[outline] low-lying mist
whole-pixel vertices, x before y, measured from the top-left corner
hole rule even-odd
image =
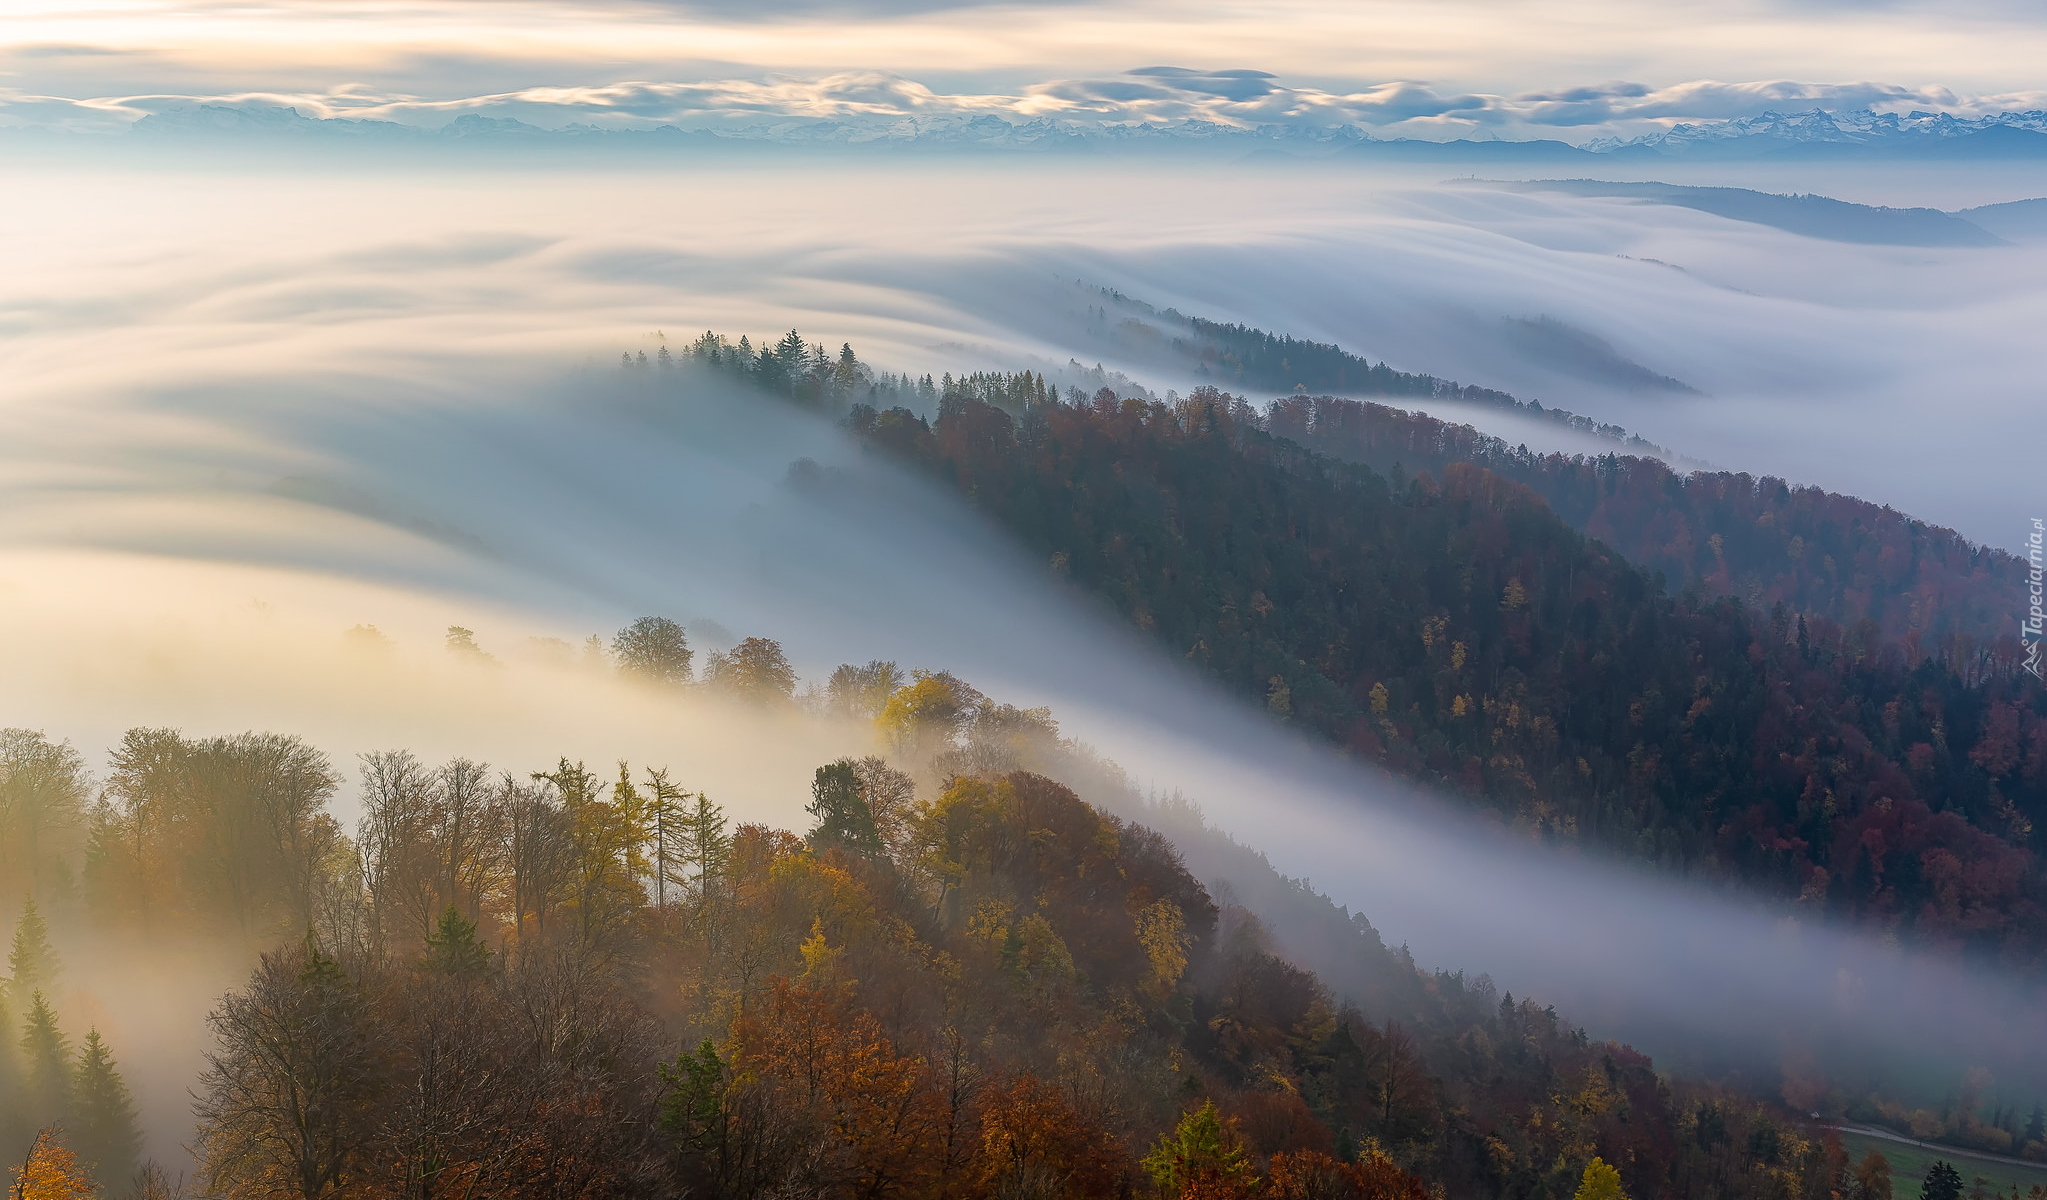
[[[1087,286],[1309,338],[1617,421],[1695,457],[1852,490],[2009,544],[2030,504],[2026,442],[1996,433],[2024,415],[2043,293],[2040,248],[1928,249],[1820,244],[1683,210],[1296,171],[1237,178],[1004,167],[951,174],[846,170],[826,193],[793,169],[561,178],[515,174],[258,178],[70,169],[20,180],[1,235],[12,267],[0,291],[0,679],[0,722],[71,740],[93,764],[130,726],[299,733],[351,771],[355,754],[404,747],[433,762],[462,754],[523,775],[568,758],[667,767],[744,818],[796,826],[812,768],[871,746],[865,727],[635,690],[585,663],[580,643],[648,613],[782,642],[806,680],[870,658],[954,672],[1003,702],[1051,705],[1064,730],[1122,766],[1140,791],[1191,798],[1215,824],[1370,919],[1424,964],[1481,972],[1593,1029],[1684,1060],[1725,1061],[1781,1030],[1784,1052],[1950,1079],[1971,1065],[2018,1077],[2047,1067],[2047,1034],[2030,990],[1995,973],[1795,921],[1730,895],[1512,841],[1274,726],[1167,660],[946,497],[862,453],[822,419],[705,380],[676,400],[622,387],[611,362],[704,327],[850,341],[877,367],[921,372],[1093,361]],[[170,1153],[207,1003],[246,960],[182,950],[149,963],[150,988],[110,987],[81,952],[70,1022],[101,1020],[143,1086],[160,1155]],[[1637,396],[1498,351],[1500,322],[1542,316],[1583,329],[1703,394]],[[446,627],[470,628],[495,665],[447,654]]]
[[[1122,766],[1140,791],[1195,801],[1213,824],[1372,920],[1423,964],[1488,973],[1505,989],[1557,1005],[1572,1019],[1685,1062],[1754,1064],[1759,1029],[1778,1032],[1798,1083],[1827,1063],[1942,1080],[1972,1065],[2030,1072],[2047,1059],[2047,1035],[2026,988],[1972,968],[1782,917],[1736,897],[1525,844],[1452,815],[1416,792],[1294,737],[1157,654],[955,504],[849,444],[822,418],[704,379],[676,394],[639,392],[609,369],[523,385],[474,362],[470,382],[256,381],[148,395],[188,435],[174,447],[99,410],[44,427],[41,462],[58,462],[61,427],[130,469],[93,485],[59,471],[38,482],[14,471],[12,533],[0,554],[7,690],[0,721],[71,739],[93,760],[129,726],[179,726],[196,735],[262,729],[301,734],[346,768],[357,753],[405,747],[432,761],[460,754],[523,774],[568,758],[666,767],[747,819],[800,827],[806,777],[818,763],[871,749],[873,733],[857,725],[640,691],[585,663],[577,642],[650,612],[698,622],[697,629],[780,639],[804,677],[816,682],[837,662],[881,659],[956,673],[1005,703],[1050,705],[1067,732]],[[147,1017],[94,990],[115,1029],[149,1030],[171,1007],[153,1000]],[[193,1065],[193,1048],[145,1032],[156,1048],[140,1066]],[[210,967],[182,1011],[195,1045],[205,996],[227,977]],[[495,663],[443,651],[446,626],[467,627]],[[176,1113],[176,1080],[159,1074],[147,1084],[159,1122]],[[1113,787],[1090,798],[1130,811],[1135,795]]]
[[[584,357],[716,328],[768,334],[796,326],[886,368],[940,371],[1115,361],[1116,349],[1089,330],[1098,286],[1160,307],[1341,344],[1392,365],[1510,391],[1628,427],[1695,459],[1872,496],[2009,547],[2030,514],[2023,444],[1992,434],[2024,416],[2047,244],[1935,248],[1832,243],[1671,206],[1445,183],[1445,167],[1360,167],[1262,157],[1229,169],[1203,162],[1099,164],[1017,157],[965,163],[766,156],[759,163],[548,170],[544,163],[432,170],[406,163],[227,160],[183,170],[74,163],[23,167],[0,227],[11,268],[0,294],[14,402],[154,381],[363,369],[410,380],[439,378],[433,354]],[[1686,167],[1684,183],[1734,182],[1794,192],[1836,186],[1858,202],[1966,205],[2047,193],[2047,179],[2016,164],[1943,167],[1937,187],[1872,168],[1744,164],[1722,179]],[[1676,379],[1699,395],[1633,386],[1651,375]],[[1161,390],[1196,382],[1152,370],[1145,381]]]

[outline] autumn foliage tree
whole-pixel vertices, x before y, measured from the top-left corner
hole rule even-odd
[[[56,1129],[44,1128],[35,1134],[25,1159],[14,1170],[14,1181],[9,1193],[11,1200],[84,1200],[97,1194],[98,1189],[73,1152],[64,1146]]]

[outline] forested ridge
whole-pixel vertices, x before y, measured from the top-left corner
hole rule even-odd
[[[1288,424],[1285,402],[1268,416],[1225,394],[1206,389],[1176,403],[1098,396],[1001,407],[960,391],[943,396],[934,422],[906,408],[855,407],[848,423],[868,443],[925,468],[1005,525],[1052,570],[1109,599],[1164,646],[1285,718],[1400,772],[1442,784],[1538,837],[1595,841],[1685,873],[1743,879],[1807,907],[2037,968],[2043,962],[2042,878],[2033,853],[2047,794],[2047,699],[2020,670],[2016,638],[1887,638],[1873,617],[1846,627],[1829,617],[1697,590],[1670,596],[1654,577],[1571,527],[1533,490],[1480,465],[1452,460],[1403,480],[1316,453],[1273,431]],[[1835,525],[1857,555],[1882,561],[1883,526]]]
[[[1090,306],[1085,331],[1124,358],[1151,361],[1178,371],[1190,368],[1206,383],[1276,394],[1371,396],[1410,398],[1497,408],[1620,444],[1632,452],[1658,453],[1660,448],[1620,427],[1492,388],[1467,384],[1425,373],[1402,371],[1331,344],[1272,333],[1239,323],[1227,323],[1156,308],[1111,289],[1094,289],[1104,303]],[[1632,383],[1655,390],[1693,390],[1679,382],[1617,360],[1616,368],[1635,375]],[[1507,330],[1568,329],[1547,318],[1507,322]],[[1565,337],[1583,337],[1572,330]]]
[[[1047,713],[995,703],[951,675],[848,664],[803,696],[773,640],[755,637],[698,672],[680,627],[653,617],[620,631],[609,661],[643,686],[873,721],[880,754],[816,769],[805,834],[741,823],[671,770],[568,762],[516,772],[380,752],[353,764],[362,819],[348,832],[327,811],[345,772],[300,738],[136,729],[121,740],[98,798],[71,751],[25,731],[8,731],[7,845],[40,883],[15,920],[14,988],[53,982],[65,948],[211,936],[268,950],[210,1016],[208,1066],[194,1087],[198,1192],[229,1197],[1366,1197],[1830,1196],[1858,1186],[1836,1140],[1770,1104],[1659,1076],[1645,1057],[1463,975],[1423,974],[1358,919],[1353,953],[1379,983],[1366,998],[1340,996],[1275,954],[1258,918],[1207,893],[1160,834],[1097,810],[1034,768],[1072,752]],[[95,1047],[43,1091],[0,1091],[1,1131],[30,1200],[94,1194],[172,1197],[186,1188],[154,1165],[137,1170],[135,1118],[112,1060]],[[49,1006],[37,1002],[26,1028],[61,1044]],[[450,630],[449,650],[466,661],[482,653],[466,630]],[[45,831],[27,862],[23,828]]]
[[[2013,554],[1970,542],[1954,531],[1911,519],[1886,506],[1777,479],[1723,471],[1677,471],[1660,459],[1626,455],[1536,454],[1470,427],[1368,402],[1322,397],[1277,400],[1262,416],[1265,428],[1322,454],[1370,466],[1380,473],[1442,473],[1451,463],[1470,462],[1532,488],[1560,518],[1645,570],[1664,574],[1671,590],[1740,596],[1753,608],[1782,602],[1795,613],[1827,618],[1844,629],[1872,619],[1886,638],[1903,642],[1912,653],[1935,651],[1960,659],[1982,651],[2014,627],[2014,598],[2023,594],[2027,565]]]

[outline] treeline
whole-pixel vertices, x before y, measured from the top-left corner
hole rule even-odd
[[[1116,1197],[1600,1197],[1620,1195],[1830,1196],[1850,1178],[1838,1144],[1772,1107],[1660,1078],[1645,1057],[1571,1028],[1554,1012],[1457,975],[1424,976],[1361,921],[1350,925],[1356,955],[1387,981],[1367,1010],[1276,955],[1257,917],[1208,894],[1160,834],[1096,810],[1033,767],[1065,754],[1048,714],[997,704],[951,676],[876,663],[834,672],[843,703],[874,720],[882,755],[825,764],[814,773],[805,835],[741,823],[664,769],[597,771],[566,761],[526,774],[384,752],[359,761],[361,822],[347,835],[308,794],[330,795],[341,772],[298,738],[133,731],[116,751],[106,821],[186,826],[178,840],[136,839],[155,905],[276,940],[249,978],[211,1014],[208,1068],[195,1086],[200,1187],[220,1197]],[[76,1120],[46,1120],[24,1152],[33,1198],[87,1195]],[[97,934],[166,933],[146,910],[87,860],[78,883]],[[254,798],[277,795],[264,823],[247,820]]]
[[[1329,344],[1273,334],[1241,323],[1224,323],[1185,315],[1169,308],[1162,312],[1110,289],[1101,293],[1118,311],[1139,313],[1112,322],[1108,306],[1090,307],[1090,331],[1127,353],[1181,368],[1189,367],[1214,386],[1278,393],[1371,395],[1420,398],[1493,407],[1557,424],[1583,434],[1619,442],[1642,453],[1659,453],[1661,448],[1617,426],[1488,388],[1464,384],[1423,373],[1402,372]],[[1644,371],[1644,381],[1659,389],[1685,385]]]
[[[1318,455],[1275,433],[1244,402],[1208,389],[1175,404],[1114,398],[1042,407],[1018,416],[970,399],[947,400],[933,423],[905,410],[856,409],[848,422],[860,437],[940,477],[1010,529],[1057,573],[1108,598],[1166,647],[1272,711],[1364,756],[1459,792],[1537,837],[1592,840],[1682,872],[1742,878],[1804,905],[1934,944],[1957,945],[2037,968],[2043,961],[2043,877],[2032,852],[2047,805],[2047,697],[2020,672],[2016,640],[1905,645],[1885,638],[1873,619],[1850,626],[1732,597],[1664,595],[1653,578],[1571,528],[1527,487],[1463,462],[1396,484],[1369,468]]]
[[[734,342],[709,330],[673,354],[663,341],[651,358],[644,352],[622,354],[621,369],[630,377],[663,380],[685,366],[696,366],[806,405],[839,413],[855,402],[884,407],[905,406],[931,412],[944,396],[965,396],[1019,411],[1034,405],[1061,402],[1060,390],[1041,373],[974,373],[958,377],[877,373],[860,361],[848,343],[834,355],[821,343],[809,343],[795,330],[756,349],[748,335]]]
[[[1995,633],[2013,627],[2015,598],[2022,595],[2026,565],[2007,552],[1973,544],[1954,531],[1917,522],[1885,506],[1776,479],[1729,472],[1678,472],[1659,459],[1617,455],[1537,454],[1471,428],[1376,404],[1324,397],[1275,401],[1261,416],[1263,428],[1322,454],[1371,467],[1382,474],[1441,474],[1454,463],[1474,463],[1532,489],[1567,523],[1620,553],[1639,568],[1664,575],[1671,589],[1737,596],[1758,609],[1781,602],[1796,614],[1825,618],[1845,630],[1871,619],[1885,638],[1902,642],[1908,656],[1936,651],[1963,663],[1989,652]]]

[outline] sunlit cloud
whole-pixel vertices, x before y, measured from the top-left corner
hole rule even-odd
[[[930,127],[980,119],[1051,131],[1142,125],[1161,127],[1212,126],[1224,130],[1350,130],[1390,136],[1564,136],[1577,141],[1602,133],[1633,132],[1690,122],[1819,109],[1977,116],[2047,107],[2047,91],[1965,95],[1940,86],[1914,87],[1879,82],[1691,81],[1663,87],[1615,82],[1505,95],[1452,91],[1419,81],[1388,81],[1341,92],[1289,84],[1269,72],[1246,68],[1215,71],[1154,65],[1109,76],[1047,80],[1009,92],[942,91],[905,75],[869,70],[824,75],[531,87],[516,91],[434,99],[353,84],[320,91],[252,91],[211,95],[163,93],[73,99],[0,88],[0,124],[75,130],[117,130],[147,117],[213,107],[253,114],[288,109],[309,120],[353,120],[434,129],[467,116],[509,119],[542,128],[648,129],[665,126],[738,133],[800,132],[807,126],[831,125],[871,136],[913,134]]]
[[[1653,6],[1598,0],[1551,4],[1402,0],[1366,6],[1322,0],[1285,0],[1253,8],[1216,2],[986,3],[951,0],[797,0],[768,4],[715,0],[594,0],[590,3],[442,0],[234,4],[202,0],[139,0],[95,5],[23,0],[0,14],[0,78],[25,93],[77,97],[139,94],[159,88],[197,96],[297,90],[323,96],[350,82],[434,102],[547,87],[596,87],[622,80],[816,79],[873,71],[921,81],[943,96],[1027,96],[1094,87],[1090,100],[1140,81],[1122,73],[1149,62],[1187,68],[1187,74],[1145,80],[1174,96],[1207,88],[1216,100],[1255,106],[1282,92],[1307,108],[1369,109],[1374,92],[1404,80],[1445,104],[1470,94],[1508,99],[1553,94],[1561,106],[1587,81],[1616,80],[1673,104],[1706,87],[1777,89],[1785,100],[1825,101],[1831,87],[1875,103],[1952,91],[1959,97],[1997,95],[2030,87],[2047,44],[2047,23],[2034,5],[1855,4],[1688,0]],[[1871,84],[1746,83],[1742,80],[1875,80]],[[1258,72],[1272,72],[1274,93],[1260,91]]]

